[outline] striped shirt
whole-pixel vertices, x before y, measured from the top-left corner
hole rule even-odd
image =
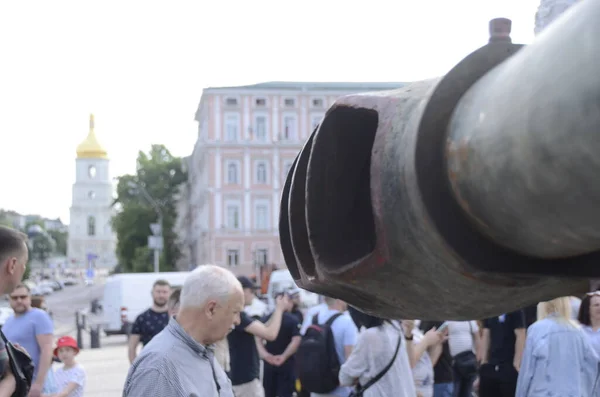
[[[212,346],[208,348],[198,343],[187,334],[174,318],[171,318],[166,328],[152,339],[145,347],[133,363],[127,377],[122,397],[233,397],[233,393],[231,383],[220,365],[215,360]]]

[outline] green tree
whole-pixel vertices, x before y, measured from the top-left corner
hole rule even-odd
[[[48,233],[55,243],[56,248],[55,251],[58,254],[65,255],[66,257],[67,251],[68,234],[66,231],[52,230],[48,230]]]
[[[39,233],[31,238],[31,249],[30,253],[33,258],[38,260],[43,264],[41,265],[46,265],[47,260],[48,260],[55,249],[56,245],[53,239],[46,233]]]
[[[123,272],[144,272],[151,271],[153,266],[151,251],[147,248],[148,237],[151,233],[150,224],[158,222],[157,210],[152,202],[156,204],[163,217],[162,229],[164,238],[164,249],[161,256],[160,264],[161,270],[168,271],[174,269],[174,265],[181,254],[175,242],[176,235],[173,229],[176,218],[176,202],[175,198],[180,184],[186,181],[188,175],[183,171],[181,158],[174,157],[164,145],[153,145],[148,153],[139,152],[137,160],[137,172],[133,175],[124,175],[118,178],[117,191],[117,197],[114,203],[118,212],[111,222],[117,237],[117,254]],[[150,199],[145,196],[146,191]]]

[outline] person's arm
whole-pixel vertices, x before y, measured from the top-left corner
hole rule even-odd
[[[301,341],[300,328],[301,326],[298,320],[298,317],[294,315],[289,315],[289,321],[286,326],[289,326],[291,331],[291,341],[287,346],[284,352],[280,355],[280,359],[282,364],[288,360],[292,356],[296,353]]]
[[[264,340],[258,337],[255,337],[255,342],[257,347],[258,355],[259,353],[259,358],[263,360],[272,365],[274,365],[274,356],[267,351],[264,342]]]
[[[520,370],[523,353],[525,348],[526,332],[525,328],[519,328],[514,331],[516,336],[515,347],[515,354],[513,364],[516,370],[518,371]]]
[[[128,357],[131,365],[137,356],[137,349],[139,345],[141,337],[143,324],[142,313],[138,316],[134,322],[131,332],[128,339]]]
[[[443,343],[436,343],[428,348],[428,352],[433,366],[435,366],[440,358],[443,351]]]
[[[524,312],[520,310],[514,313],[514,320],[515,346],[515,353],[513,363],[513,365],[518,372],[521,365],[521,361],[523,356],[523,352],[525,347],[526,333],[526,322]]]
[[[283,308],[282,305],[278,305],[276,309],[271,316],[270,323],[271,324],[267,325],[258,320],[252,320],[247,314],[243,312],[240,314],[241,322],[239,327],[243,327],[244,331],[262,339],[269,341],[273,341],[276,339],[280,329],[283,312]]]
[[[12,397],[12,396],[16,389],[16,380],[11,370],[9,369],[0,382],[0,397]]]
[[[140,335],[138,334],[131,333],[128,339],[128,357],[131,365],[137,356],[137,348],[140,342]]]
[[[281,355],[282,359],[282,363],[288,360],[291,356],[295,354],[298,349],[299,346],[301,341],[301,336],[297,335],[299,336],[294,336],[292,337],[290,342],[287,346],[285,350]]]
[[[338,375],[340,384],[342,386],[352,386],[356,384],[361,376],[367,371],[368,365],[367,357],[370,349],[374,342],[370,337],[370,332],[366,331],[359,335],[356,345],[347,359],[341,367]]]
[[[345,321],[344,331],[343,336],[343,345],[344,347],[345,359],[348,359],[351,355],[355,345],[357,344],[358,336],[358,330],[354,322],[349,315],[342,315],[337,321],[341,320]]]
[[[471,330],[473,338],[473,346],[475,350],[475,352],[476,358],[478,362],[481,362],[481,357],[482,353],[481,344],[482,339],[479,331],[479,327],[476,321],[471,321]]]
[[[489,324],[486,319],[483,324],[483,328],[482,335],[480,343],[481,352],[480,354],[481,364],[484,364],[488,362],[488,358],[490,343],[490,331]]]
[[[35,323],[36,341],[40,349],[40,353],[37,376],[35,381],[31,387],[34,391],[39,390],[40,394],[48,372],[52,364],[53,350],[53,332],[54,332],[52,320],[47,313],[43,311],[39,311],[39,315],[37,320]]]

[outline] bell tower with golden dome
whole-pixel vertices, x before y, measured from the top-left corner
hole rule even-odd
[[[95,133],[94,116],[90,114],[90,122],[88,136],[76,147],[76,177],[72,192],[72,204],[70,210],[70,217],[68,251],[67,255],[71,262],[83,268],[106,267],[112,267],[116,265],[116,237],[111,227],[113,192],[113,187],[109,172],[109,162],[108,153],[98,140]]]

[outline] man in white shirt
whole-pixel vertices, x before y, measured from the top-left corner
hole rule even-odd
[[[304,335],[307,329],[312,323],[313,317],[323,312],[329,311],[327,303],[322,303],[308,309],[304,318],[300,332],[301,335]]]

